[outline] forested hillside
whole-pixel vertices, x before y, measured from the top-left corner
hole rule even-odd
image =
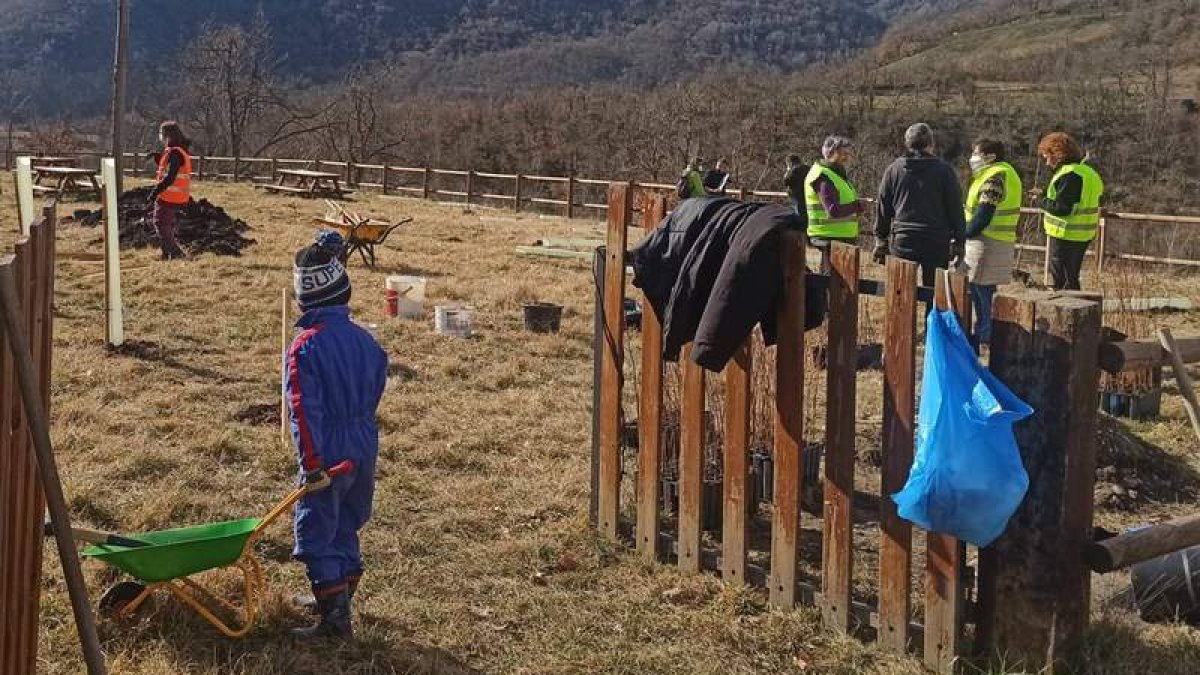
[[[722,65],[791,71],[815,62],[836,60],[876,43],[888,25],[884,20],[932,3],[920,0],[883,0],[873,7],[854,0],[778,0],[769,4],[751,0],[411,0],[396,2],[357,0],[208,0],[201,2],[139,0],[132,3],[131,65],[134,76],[161,75],[161,65],[175,65],[174,57],[216,25],[250,26],[258,16],[271,28],[265,49],[279,60],[279,75],[297,84],[332,82],[354,68],[389,67],[409,92],[432,91],[487,93],[560,85],[586,85],[615,81],[644,86],[672,81]],[[6,71],[6,88],[29,92],[28,109],[43,114],[84,115],[104,106],[110,81],[114,3],[110,0],[0,0],[5,21],[0,27],[0,72]]]

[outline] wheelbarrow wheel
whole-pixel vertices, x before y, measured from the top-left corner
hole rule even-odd
[[[101,597],[98,605],[101,613],[111,616],[116,616],[127,606],[141,595],[147,587],[143,584],[135,581],[121,581],[108,588]]]

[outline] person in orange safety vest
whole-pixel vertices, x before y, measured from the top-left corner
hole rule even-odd
[[[177,122],[167,121],[160,125],[160,138],[166,148],[158,155],[156,183],[148,200],[147,208],[152,211],[152,217],[159,237],[163,261],[187,257],[176,241],[175,232],[179,211],[189,203],[192,172],[192,159],[188,151],[190,143]]]

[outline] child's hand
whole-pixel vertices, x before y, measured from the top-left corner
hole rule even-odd
[[[303,479],[303,484],[307,492],[315,492],[329,487],[331,482],[329,477],[324,469],[317,469],[317,470],[306,472]]]

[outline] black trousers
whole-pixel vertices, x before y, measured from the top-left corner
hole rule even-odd
[[[1049,269],[1052,281],[1052,287],[1056,290],[1081,290],[1080,274],[1086,252],[1091,242],[1087,241],[1082,242],[1059,239],[1051,236],[1048,240],[1049,246]]]
[[[889,247],[891,254],[899,258],[915,262],[920,266],[922,286],[932,287],[935,283],[937,269],[947,269],[950,261],[949,250],[949,241],[938,238],[908,235],[897,233],[892,236]]]

